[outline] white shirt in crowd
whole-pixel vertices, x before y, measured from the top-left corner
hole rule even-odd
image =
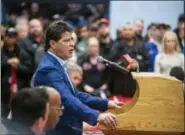
[[[184,55],[180,53],[174,53],[173,55],[169,55],[164,53],[160,53],[156,56],[154,70],[156,73],[160,73],[168,76],[170,75],[170,72],[173,67],[181,67],[184,71]]]

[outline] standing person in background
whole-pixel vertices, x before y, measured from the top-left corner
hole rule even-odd
[[[104,18],[103,18],[101,19],[100,19],[99,23],[98,36],[100,47],[100,55],[101,55],[106,58],[107,58],[110,52],[112,45],[113,42],[110,36],[110,24],[109,20],[108,20]]]
[[[77,27],[78,43],[77,41],[76,50],[75,48],[77,55],[78,59],[79,59],[80,62],[81,60],[81,58],[82,60],[85,54],[86,54],[87,48],[87,43],[88,33],[88,29],[86,25],[79,25],[81,26]]]
[[[30,19],[36,18],[39,19],[42,17],[40,13],[40,7],[39,3],[33,2],[32,4],[31,2],[30,15]]]
[[[29,26],[27,25],[21,25],[19,24],[15,26],[16,30],[17,30],[18,38],[20,41],[22,39],[27,38],[27,37],[29,33]]]
[[[165,33],[171,29],[171,26],[169,24],[162,22],[163,23],[159,23],[158,25],[161,35],[161,42],[163,38]]]
[[[98,37],[98,24],[96,23],[91,23],[93,24],[89,24],[88,29],[88,33],[89,37]]]
[[[105,74],[105,66],[104,64],[97,61],[97,57],[99,56],[100,52],[99,43],[98,39],[94,37],[90,37],[87,42],[88,46],[88,54],[86,58],[79,64],[82,65],[83,73],[83,87],[84,91],[90,94],[97,96],[102,96],[100,95],[103,91],[103,93],[107,93],[108,89],[107,80]]]
[[[162,50],[162,45],[160,44],[161,36],[160,30],[158,24],[153,23],[149,25],[148,29],[149,33],[148,32],[149,36],[149,41],[146,43],[145,44],[148,54],[149,62],[148,70],[149,72],[153,72],[154,70],[154,64],[156,56],[159,52],[160,54]]]
[[[89,124],[94,125],[98,122],[102,124],[111,129],[115,129],[116,123],[115,115],[108,113],[99,113],[93,109],[101,111],[105,111],[109,108],[120,108],[121,103],[111,102],[105,99],[97,98],[98,97],[93,97],[85,93],[79,91],[75,89],[67,72],[65,65],[67,60],[72,56],[74,48],[74,41],[72,36],[73,30],[63,21],[60,20],[55,22],[51,23],[46,31],[46,41],[45,50],[47,51],[44,55],[42,60],[39,65],[35,73],[34,82],[34,86],[38,86],[43,85],[52,87],[56,89],[60,93],[64,107],[64,112],[60,119],[59,123],[57,124],[56,128],[48,133],[50,135],[82,135],[82,122],[84,121]]]
[[[121,32],[121,40],[115,43],[112,48],[110,54],[109,58],[110,60],[120,64],[120,66],[122,66],[126,68],[130,71],[134,72],[141,71],[147,71],[149,62],[148,60],[148,56],[147,51],[142,41],[135,38],[135,34],[134,25],[130,23],[127,23],[122,27]],[[132,98],[135,93],[134,83],[131,75],[129,74],[124,74],[114,70],[110,69],[110,70],[111,71],[107,72],[111,77],[108,78],[109,82],[109,86],[110,90],[113,95],[123,95],[121,96]],[[126,58],[131,57],[128,59]]]
[[[127,23],[123,26],[122,31],[122,37],[121,41],[114,44],[111,50],[109,58],[112,62],[113,61],[117,62],[120,58],[122,55],[127,54],[133,59],[133,63],[131,67],[130,66],[130,70],[135,71],[139,68],[140,71],[147,71],[149,61],[148,60],[148,56],[147,51],[142,41],[138,40],[135,39],[135,33],[133,24],[129,23]]]
[[[170,74],[170,72],[173,67],[182,67],[180,68],[184,69],[184,57],[180,52],[180,48],[177,36],[174,32],[170,31],[169,31],[165,33],[163,40],[163,52],[158,54],[156,57],[155,64],[155,68],[154,68],[156,73],[160,73],[169,76]]]
[[[28,56],[25,52],[21,50],[17,44],[17,34],[15,28],[11,28],[13,27],[7,29],[6,34],[4,45],[1,50],[1,55],[2,53],[1,60],[1,93],[2,113],[2,118],[6,118],[9,112],[9,108],[8,106],[10,99],[10,97],[16,93],[19,89],[30,86],[29,85],[29,83],[27,79],[27,76],[28,74],[29,76],[31,63]]]
[[[31,72],[30,75],[27,76],[29,81],[30,79],[31,81],[31,78],[37,65],[36,61],[35,60],[35,56],[36,50],[37,50],[39,46],[43,46],[44,45],[43,32],[43,28],[41,23],[40,20],[36,19],[32,19],[31,21],[30,19],[29,26],[29,36],[26,38],[21,40],[20,39],[18,43],[21,49],[25,52],[26,52],[29,57],[30,60],[32,64],[30,68]]]
[[[135,27],[135,31],[136,33],[135,32],[136,39],[140,40],[144,42],[143,34],[144,26],[144,20],[140,19],[141,20],[136,20],[134,23]]]
[[[184,48],[185,44],[185,36],[184,32],[185,28],[185,15],[183,14],[181,14],[178,19],[178,26],[174,31],[177,35],[180,47],[183,54],[185,53],[185,48],[184,50],[185,46]]]

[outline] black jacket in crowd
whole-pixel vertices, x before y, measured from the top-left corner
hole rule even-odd
[[[140,70],[141,71],[147,71],[148,63],[149,63],[147,55],[147,52],[144,45],[142,41],[138,40],[135,40],[135,42],[133,46],[129,46],[125,44],[121,41],[117,41],[113,46],[110,53],[109,60],[112,61],[117,62],[123,54],[127,54],[132,58],[137,60],[139,64]],[[136,89],[136,83],[134,79],[133,78],[131,73],[126,74],[118,72],[113,69],[108,69],[107,74],[109,74],[109,86],[110,90],[113,95],[121,95],[127,97],[133,97],[134,94]]]
[[[8,104],[10,96],[10,84],[9,80],[11,76],[11,65],[10,65],[7,63],[8,59],[15,57],[17,57],[18,58],[20,62],[18,67],[16,71],[17,77],[18,90],[22,88],[30,86],[29,85],[29,79],[27,77],[30,73],[30,71],[31,63],[27,54],[17,46],[15,50],[11,52],[6,48],[6,44],[4,44],[4,45],[1,49],[1,100],[3,104]]]
[[[120,41],[121,42],[116,42],[116,44],[114,44],[112,48],[110,53],[109,58],[112,61],[117,62],[120,57],[124,54],[128,54],[131,58],[136,59],[139,64],[139,67],[140,71],[147,71],[148,65],[149,63],[147,51],[142,41],[138,40],[135,40],[134,45],[130,46],[125,44],[124,42]]]
[[[179,43],[181,50],[183,50],[183,43],[181,42],[183,42],[179,35],[179,29],[177,28],[173,31],[176,33]]]
[[[19,47],[26,53],[29,58],[30,62],[31,62],[31,66],[29,67],[30,71],[30,75],[29,73],[28,77],[30,79],[30,81],[35,70],[37,65],[35,59],[35,55],[36,51],[39,46],[36,42],[32,37],[28,37],[24,39],[23,39],[18,42]]]

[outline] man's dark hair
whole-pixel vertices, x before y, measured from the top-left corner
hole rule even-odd
[[[184,73],[183,69],[180,67],[173,67],[170,72],[170,76],[172,76],[182,81],[184,81],[185,76]]]
[[[47,107],[46,109],[47,104],[49,101],[49,97],[45,88],[24,88],[24,89],[17,93],[13,98],[11,102],[12,120],[14,122],[19,123],[17,124],[22,124],[27,127],[31,127],[38,118],[42,117],[44,118],[46,111]]]
[[[45,51],[47,51],[50,47],[50,43],[49,45],[50,40],[58,41],[62,36],[63,33],[67,32],[71,32],[73,31],[72,29],[68,24],[61,20],[57,20],[59,21],[55,21],[51,23],[48,27],[46,31],[45,38]]]
[[[181,14],[178,19],[178,22],[184,22],[185,20],[185,15],[183,14]]]

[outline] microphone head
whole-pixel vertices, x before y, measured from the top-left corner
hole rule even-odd
[[[98,62],[104,62],[104,58],[102,56],[98,56],[97,59]]]

